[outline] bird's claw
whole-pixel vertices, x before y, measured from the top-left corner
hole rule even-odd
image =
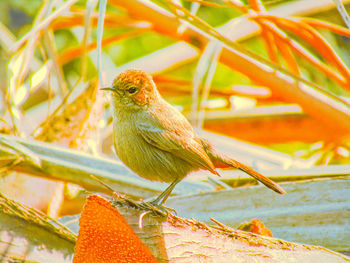
[[[140,206],[144,209],[150,210],[156,213],[166,216],[168,216],[169,212],[174,214],[177,215],[176,211],[173,209],[165,206],[161,204],[155,203],[157,202],[149,202],[142,202],[141,201]]]

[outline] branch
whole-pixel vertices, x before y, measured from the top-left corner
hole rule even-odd
[[[166,185],[158,182],[151,182],[138,176],[132,172],[120,162],[108,158],[98,157],[78,151],[54,145],[50,143],[46,143],[2,134],[0,134],[0,145],[1,146],[1,140],[22,145],[30,151],[33,158],[33,155],[41,161],[41,167],[29,160],[24,161],[12,168],[17,171],[27,173],[46,178],[74,183],[79,185],[90,191],[94,191],[107,192],[106,188],[97,183],[90,176],[90,174],[94,175],[101,180],[120,192],[143,198],[152,197],[160,193]],[[213,189],[205,184],[190,182],[182,182],[175,190],[175,194],[193,193],[200,190],[203,191]],[[0,153],[0,157],[5,157],[12,158],[19,153],[12,151],[12,155],[5,148],[0,147]],[[18,156],[23,157],[22,151]]]

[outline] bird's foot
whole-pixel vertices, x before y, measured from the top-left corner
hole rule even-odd
[[[155,202],[156,200],[148,202],[141,202],[139,205],[144,209],[148,209],[146,210],[152,211],[158,214],[160,214],[164,216],[168,216],[169,212],[176,215],[177,214],[175,210],[171,208],[170,208],[158,203],[159,202]]]
[[[170,212],[176,215],[177,215],[177,213],[175,209],[165,206],[162,204],[157,203],[155,199],[154,201],[151,201],[150,204],[162,211],[165,211],[168,215],[168,212]]]

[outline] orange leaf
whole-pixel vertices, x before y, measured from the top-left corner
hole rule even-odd
[[[350,37],[350,30],[341,26],[336,25],[328,22],[312,18],[301,17],[296,19],[303,23],[308,24],[308,25],[314,27],[312,28],[317,28],[326,29],[331,31],[334,33],[345,36]]]
[[[116,262],[120,263],[127,262],[158,262],[151,253],[138,237],[118,211],[106,200],[96,195],[91,195],[87,200],[79,222],[80,228],[78,238],[75,249],[75,254],[73,259],[73,263],[93,262],[97,262],[101,263],[105,262],[112,263]]]
[[[257,21],[262,20],[258,23],[263,23],[270,27],[272,32],[276,38],[276,44],[278,40],[291,49],[302,57],[307,60],[316,67],[322,71],[329,77],[346,88],[348,84],[346,79],[322,62],[315,57],[309,52],[294,40],[286,36],[283,31],[280,30],[277,26],[272,24],[268,21],[264,21],[263,18],[268,17],[273,17],[275,16],[263,15],[251,16],[252,19],[256,19]],[[295,59],[290,51],[292,50],[281,50],[281,53],[286,61],[288,66],[294,74],[299,72]],[[291,24],[296,27],[298,25],[293,24]]]
[[[250,0],[248,1],[249,3],[249,7],[250,5],[251,9],[257,12],[262,11],[266,11],[266,10],[261,1],[259,0]]]
[[[350,77],[350,71],[346,65],[324,37],[309,25],[295,19],[276,16],[268,15],[258,15],[252,19],[267,19],[272,22],[276,25],[281,28],[289,31],[298,36],[306,41],[321,55],[342,74],[346,81],[345,88],[349,89]]]
[[[289,45],[282,41],[276,41],[276,44],[287,65],[291,72],[295,75],[300,76],[300,73],[298,65],[296,60]]]
[[[83,9],[79,9],[74,13],[70,13],[72,15],[59,17],[52,22],[51,27],[54,31],[56,30],[76,27],[77,26],[84,26],[84,16],[85,14]],[[135,20],[123,15],[114,15],[106,14],[104,25],[105,28],[119,28],[123,27],[128,28],[139,28],[143,21],[139,21]],[[98,17],[97,13],[92,15],[91,19],[91,23],[93,27],[97,27]]]
[[[67,49],[60,54],[59,59],[59,65],[63,65],[72,60],[83,55],[83,47],[81,46],[71,48]],[[105,46],[115,42],[139,35],[144,32],[145,32],[145,29],[136,29],[129,32],[127,32],[123,34],[109,37],[102,40],[102,46]],[[90,51],[96,49],[97,45],[96,41],[93,42],[87,45],[87,51]]]

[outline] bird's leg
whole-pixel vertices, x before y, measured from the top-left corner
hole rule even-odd
[[[182,180],[178,178],[177,178],[154,200],[150,202],[153,205],[158,206],[162,206],[162,205],[167,199],[173,190],[177,183],[178,183]]]
[[[145,209],[150,209],[154,210],[155,209],[167,216],[169,211],[174,212],[172,213],[176,214],[176,211],[174,209],[163,206],[163,204],[167,199],[176,185],[176,184],[180,182],[182,178],[178,178],[172,182],[157,198],[152,201],[141,202],[140,205]]]

